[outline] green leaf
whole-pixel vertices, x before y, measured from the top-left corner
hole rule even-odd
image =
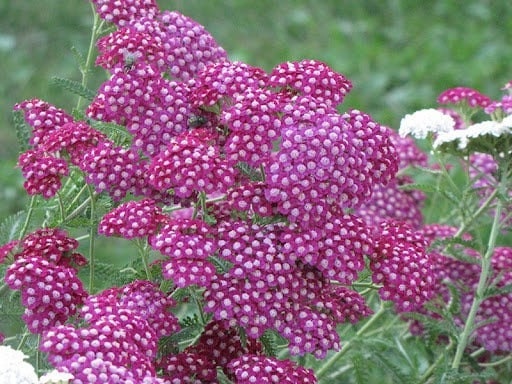
[[[265,355],[273,357],[277,356],[278,351],[279,347],[279,343],[278,341],[280,337],[276,332],[276,331],[268,329],[263,334],[260,338],[260,341],[262,344]]]
[[[493,378],[493,374],[490,370],[486,370],[481,372],[472,372],[468,373],[460,372],[456,370],[449,368],[444,368],[446,369],[439,370],[435,372],[434,383],[441,384],[472,384],[481,380],[485,381]]]
[[[445,282],[445,284],[449,290],[450,292],[450,300],[447,308],[450,313],[450,314],[455,315],[459,314],[461,310],[460,290],[455,286],[449,282]]]
[[[51,80],[52,84],[57,86],[74,94],[82,97],[90,101],[92,101],[97,93],[84,86],[80,83],[76,81],[55,76]]]
[[[246,163],[244,162],[239,162],[235,167],[245,176],[251,180],[252,181],[263,181],[264,179],[263,175],[262,174],[259,170],[252,167]]]
[[[217,273],[222,274],[227,273],[233,266],[234,265],[230,262],[217,256],[211,256],[207,259],[215,266]]]
[[[71,51],[78,65],[81,72],[85,72],[87,68],[86,59],[82,52],[80,52],[75,46],[71,46]]]
[[[434,175],[442,175],[443,173],[441,170],[437,169],[430,168],[424,167],[418,165],[414,165],[412,168],[416,169],[425,173],[431,174]]]
[[[218,384],[233,384],[233,382],[226,376],[221,367],[217,367],[217,378]]]
[[[127,280],[126,274],[121,273],[119,267],[109,264],[95,261],[94,266],[94,291],[109,288],[115,286],[122,286],[132,279]],[[91,266],[87,265],[80,269],[79,274],[83,281],[88,281]]]
[[[24,115],[22,111],[13,111],[12,114],[13,118],[13,122],[16,132],[19,149],[20,153],[24,152],[30,149],[29,140],[31,136],[31,129],[24,119]]]
[[[399,186],[399,190],[410,191],[419,190],[428,193],[428,192],[432,193],[439,192],[439,188],[435,185],[431,184],[419,183],[408,183],[410,184],[406,184]]]
[[[485,293],[484,297],[487,298],[495,296],[505,295],[511,293],[512,293],[512,284],[507,284],[501,287],[493,287],[488,289]]]
[[[360,353],[355,353],[351,358],[352,368],[353,366],[354,377],[356,384],[366,384],[370,381],[368,365],[368,360]]]
[[[10,241],[19,238],[20,234],[26,218],[27,213],[25,211],[21,211],[7,217],[3,221],[0,225],[0,245],[5,244]]]
[[[393,360],[392,356],[385,352],[384,353],[378,352],[373,355],[373,360],[377,365],[383,369],[388,372],[393,379],[393,383],[397,384],[399,383],[408,384],[413,382],[412,378],[408,374],[403,372],[403,367]]]
[[[167,340],[168,342],[178,346],[180,350],[182,350],[189,346],[193,344],[201,334],[204,329],[203,324],[198,323],[188,326],[184,327],[179,331],[168,337]]]
[[[128,132],[124,126],[111,122],[105,122],[92,120],[88,123],[94,128],[108,136],[116,145],[122,146],[126,145],[130,145],[132,140],[132,136]]]

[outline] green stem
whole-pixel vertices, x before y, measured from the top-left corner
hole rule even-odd
[[[148,280],[152,280],[152,276],[149,267],[149,254],[147,244],[142,242],[146,240],[143,240],[137,239],[136,241],[136,245],[138,249],[139,253],[141,257],[145,272]]]
[[[64,204],[63,203],[62,198],[59,192],[57,192],[57,199],[59,207],[60,219],[61,222],[64,222],[65,212]]]
[[[3,296],[3,295],[9,288],[7,284],[2,284],[0,287],[0,297]]]
[[[36,196],[32,196],[30,201],[29,210],[28,210],[26,219],[19,235],[18,238],[20,240],[24,237],[28,229],[33,212],[35,203]]]
[[[16,349],[17,350],[21,350],[25,344],[27,340],[30,333],[26,331],[25,331]]]
[[[97,38],[103,22],[98,15],[95,10],[93,3],[91,1],[91,6],[93,14],[93,25],[88,50],[84,67],[80,69],[82,75],[82,79],[81,83],[85,88],[87,85],[89,74],[93,63],[94,55],[94,50]],[[82,106],[85,100],[82,96],[79,96],[77,104],[77,110],[81,110]]]
[[[95,223],[96,207],[96,203],[94,193],[92,187],[88,186],[89,196],[88,200],[90,201],[90,211],[89,238],[89,292],[92,293],[94,285],[94,277],[95,255],[95,242],[97,229]]]
[[[501,359],[493,362],[487,363],[480,363],[479,365],[483,367],[492,367],[500,365],[511,360],[512,360],[512,354],[510,354],[504,358]]]
[[[466,230],[469,225],[478,218],[481,214],[485,212],[496,197],[498,193],[498,189],[494,189],[490,196],[486,199],[484,203],[475,211],[468,221],[462,223],[458,230],[454,236],[456,238],[460,237]]]
[[[90,196],[81,203],[76,209],[67,216],[65,217],[64,221],[68,221],[74,218],[80,214],[87,208],[89,204],[92,199],[91,196]],[[86,188],[90,188],[87,184],[86,187]],[[93,197],[94,199],[94,194]]]
[[[450,343],[446,346],[445,351],[445,352],[439,355],[439,356],[436,360],[424,373],[420,378],[417,384],[421,384],[426,383],[440,363],[443,362],[446,357],[446,355],[449,351],[453,349],[454,345],[454,344],[450,339]]]
[[[377,290],[381,288],[382,286],[371,283],[361,282],[355,282],[351,285],[355,288],[366,288],[372,290]]]
[[[488,242],[487,249],[481,261],[481,272],[473,301],[465,323],[464,328],[459,338],[456,352],[452,364],[452,369],[459,369],[464,352],[468,344],[471,335],[474,330],[474,324],[476,315],[480,305],[483,301],[488,282],[491,264],[491,259],[494,252],[496,242],[500,229],[500,220],[502,209],[502,203],[500,199],[498,199],[491,231]]]
[[[318,382],[321,382],[321,378],[329,371],[329,369],[341,359],[357,340],[360,337],[379,319],[386,311],[386,307],[383,303],[377,312],[360,328],[352,339],[345,343],[344,347],[325,362],[321,367],[316,373],[316,375]]]
[[[84,185],[75,195],[73,199],[69,204],[69,207],[73,207],[77,202],[80,197],[87,189],[87,184],[84,184]]]

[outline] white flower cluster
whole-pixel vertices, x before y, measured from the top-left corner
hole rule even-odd
[[[27,362],[23,361],[28,357],[23,352],[14,349],[9,346],[0,346],[0,384],[67,384],[74,378],[73,374],[61,372],[54,370],[42,376],[39,380],[33,366]]]
[[[23,353],[8,346],[0,346],[0,376],[2,384],[38,384],[38,378],[33,366],[23,360],[28,357]]]
[[[75,377],[70,373],[62,372],[56,371],[58,370],[54,370],[49,372],[42,376],[39,380],[39,384],[68,384]]]
[[[402,118],[399,130],[399,136],[404,137],[410,135],[418,139],[425,139],[429,133],[436,133],[451,132],[454,130],[455,122],[453,118],[435,109],[423,109],[417,111]]]
[[[496,121],[485,121],[468,126],[466,129],[440,133],[435,140],[432,147],[436,148],[444,144],[457,141],[458,143],[458,149],[463,150],[466,148],[470,140],[480,137],[488,135],[496,137],[499,137],[505,134],[512,134],[512,115],[509,115],[500,122]]]

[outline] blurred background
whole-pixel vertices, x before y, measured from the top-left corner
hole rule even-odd
[[[353,81],[354,88],[342,107],[362,109],[381,123],[396,128],[404,114],[426,107],[434,107],[436,96],[446,88],[462,85],[478,89],[495,99],[501,97],[500,88],[512,78],[512,7],[509,0],[442,0],[423,2],[408,0],[369,0],[353,1],[331,0],[236,0],[214,1],[188,0],[159,0],[160,8],[179,11],[203,24],[226,50],[231,57],[268,70],[280,62],[313,58],[323,61]],[[15,167],[18,151],[14,129],[10,118],[13,104],[28,98],[41,98],[69,111],[76,103],[76,97],[51,84],[50,79],[54,75],[80,80],[80,75],[71,50],[72,46],[85,53],[87,49],[92,21],[90,2],[84,0],[0,1],[0,152],[0,220],[26,206],[28,199],[22,188],[20,173]],[[96,89],[106,77],[100,69],[91,77],[90,88]]]

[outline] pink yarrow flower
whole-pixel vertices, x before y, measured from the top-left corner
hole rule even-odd
[[[54,326],[64,324],[70,316],[73,316],[86,297],[86,293],[78,277],[75,269],[65,266],[55,264],[38,256],[32,257],[18,257],[8,269],[5,276],[5,282],[12,289],[21,291],[22,302],[25,308],[23,319],[26,323],[29,330],[34,333],[40,334]]]
[[[97,12],[101,18],[118,26],[123,26],[135,19],[143,17],[155,17],[159,12],[158,6],[155,0],[92,0]]]
[[[21,169],[25,181],[23,185],[29,195],[40,195],[47,199],[54,197],[62,186],[61,179],[69,174],[69,170],[67,162],[63,159],[55,157],[40,150],[28,150],[20,155],[18,161],[18,165]]]
[[[379,294],[382,299],[394,302],[397,312],[407,312],[417,310],[432,297],[433,291],[434,277],[432,264],[426,251],[427,241],[420,233],[412,230],[404,224],[393,222],[383,222],[375,243],[375,252],[370,258],[370,268],[372,272],[372,281],[383,286],[379,289]]]
[[[298,383],[309,384],[317,383],[313,370],[302,367],[289,360],[279,360],[264,356],[257,356],[246,355],[234,360],[228,365],[228,369],[232,372],[238,384],[267,383],[275,382],[284,383]]]
[[[444,91],[439,95],[437,99],[438,103],[443,104],[457,104],[465,102],[469,106],[473,108],[478,107],[485,108],[491,103],[491,99],[487,96],[474,89],[466,87],[454,87],[456,88],[451,88]]]
[[[163,213],[161,208],[157,206],[154,200],[150,199],[145,199],[138,201],[129,201],[120,205],[116,208],[104,216],[100,222],[98,228],[98,233],[108,236],[119,236],[128,239],[143,237],[154,234],[157,230],[159,226],[166,222],[169,219]]]
[[[298,62],[286,62],[278,65],[271,71],[268,86],[280,88],[283,92],[288,93],[292,96],[297,93],[301,95],[309,95],[319,102],[323,102],[328,105],[334,107],[342,103],[345,97],[352,88],[352,83],[341,74],[337,73],[324,63],[316,60],[305,60]]]
[[[52,132],[67,123],[73,121],[73,118],[65,111],[56,107],[49,103],[39,99],[30,99],[17,104],[14,106],[14,110],[23,112],[26,121],[33,129],[29,143],[35,149],[44,142],[46,137]]]
[[[210,234],[212,230],[207,224],[200,220],[194,219],[171,219],[154,235],[150,237],[149,241],[153,249],[157,250],[170,258],[162,262],[163,276],[168,279],[172,279],[176,286],[183,287],[195,284],[202,286],[208,285],[216,271],[214,265],[206,259],[213,255],[216,250],[214,242]]]

